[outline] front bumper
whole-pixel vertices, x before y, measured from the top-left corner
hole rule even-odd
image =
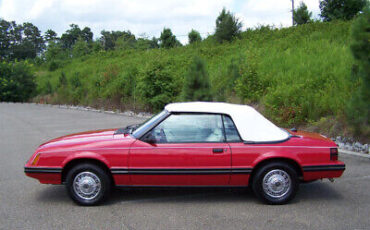
[[[32,178],[34,178],[40,181],[40,183],[47,184],[61,184],[62,174],[62,168],[56,167],[29,167],[27,164],[24,168],[24,171],[26,175]]]

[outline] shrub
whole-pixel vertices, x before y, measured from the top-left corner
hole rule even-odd
[[[59,78],[59,82],[58,86],[59,88],[64,87],[66,87],[68,83],[67,77],[66,76],[64,72],[61,72],[61,74]]]
[[[39,94],[44,95],[52,94],[53,92],[53,88],[50,82],[50,80],[46,80],[46,82],[41,85],[38,85],[39,88],[38,89]]]
[[[30,65],[25,62],[16,62],[10,63],[4,62],[0,62],[0,101],[22,102],[26,101],[33,96],[36,89],[35,78],[33,74],[30,69]]]
[[[235,91],[236,93],[244,103],[249,103],[258,102],[264,92],[266,87],[259,77],[257,73],[257,69],[256,65],[251,60],[249,63],[245,63],[240,65],[238,72],[234,72],[234,79]]]
[[[192,43],[200,42],[202,39],[199,32],[193,29],[192,28],[191,32],[189,32],[188,36],[189,44],[194,44]]]
[[[209,78],[204,61],[198,57],[194,57],[193,61],[190,65],[184,81],[182,93],[183,95],[183,100],[188,101],[212,101],[212,97],[210,85]]]
[[[82,84],[80,80],[80,77],[78,72],[76,72],[70,79],[70,84],[73,89],[74,89],[78,88],[82,86]]]
[[[241,56],[239,57],[234,57],[232,58],[224,71],[221,71],[217,74],[213,84],[214,92],[217,101],[226,101],[235,96],[235,88],[237,81],[240,77],[241,75],[240,70],[241,66],[245,61],[245,57]]]
[[[86,41],[85,41],[81,38],[80,37],[74,45],[73,44],[73,49],[72,51],[73,57],[81,57],[86,55],[90,53],[91,51],[91,50],[88,45]]]
[[[50,71],[54,71],[59,68],[59,63],[57,61],[53,60],[49,62],[48,66],[48,70]]]
[[[164,63],[155,62],[148,65],[146,69],[139,74],[138,93],[142,102],[149,107],[148,109],[152,111],[158,111],[163,109],[164,105],[173,101],[175,98],[178,86],[174,82],[174,80],[171,76],[171,74],[165,66]]]

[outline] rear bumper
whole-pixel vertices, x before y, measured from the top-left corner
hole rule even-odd
[[[30,177],[36,179],[40,181],[40,183],[47,184],[61,184],[62,170],[62,168],[52,167],[26,167],[25,165],[24,170],[25,174]]]
[[[345,165],[343,162],[339,162],[335,164],[319,165],[307,165],[302,167],[303,171],[303,180],[306,181],[327,178],[336,178],[341,177],[345,169]]]

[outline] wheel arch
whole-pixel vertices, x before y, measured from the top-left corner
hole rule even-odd
[[[62,175],[61,182],[65,184],[67,173],[68,175],[68,171],[74,167],[79,164],[88,163],[93,164],[103,169],[107,174],[110,178],[113,185],[115,184],[115,182],[111,172],[110,171],[110,170],[106,163],[98,159],[92,158],[82,157],[84,158],[78,158],[72,159],[65,164],[62,170]]]
[[[295,160],[290,158],[284,157],[273,157],[271,158],[263,159],[256,164],[251,173],[249,181],[249,184],[251,184],[254,177],[257,171],[264,166],[270,163],[275,162],[283,162],[288,164],[292,166],[295,170],[296,171],[299,178],[303,177],[303,170],[299,163]]]

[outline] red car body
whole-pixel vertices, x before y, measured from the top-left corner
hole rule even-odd
[[[258,165],[269,160],[278,159],[292,162],[300,171],[301,180],[310,181],[325,178],[335,178],[341,176],[345,168],[344,163],[336,159],[331,159],[331,149],[337,149],[336,143],[318,134],[303,132],[291,132],[294,136],[285,142],[269,144],[221,143],[192,143],[170,144],[150,144],[134,138],[130,135],[119,134],[114,135],[115,129],[85,132],[58,138],[41,145],[26,164],[25,169],[26,175],[37,179],[42,183],[51,184],[62,184],[64,179],[63,171],[75,162],[81,161],[86,159],[98,162],[110,170],[115,185],[130,186],[185,186],[189,185],[204,186],[247,186],[251,174]],[[214,148],[224,149],[223,153],[212,153]]]
[[[200,103],[186,103],[170,104],[165,110],[142,125],[132,133],[113,129],[84,132],[57,138],[41,145],[25,165],[25,175],[38,179],[41,183],[52,184],[66,184],[72,198],[79,204],[92,205],[103,199],[108,192],[110,185],[123,186],[226,186],[234,187],[247,186],[252,182],[252,188],[257,195],[262,193],[264,201],[274,204],[283,204],[294,197],[299,181],[307,182],[319,179],[340,177],[345,169],[344,163],[338,160],[338,150],[335,143],[322,135],[313,133],[283,130],[273,124],[249,106],[220,103]]]

